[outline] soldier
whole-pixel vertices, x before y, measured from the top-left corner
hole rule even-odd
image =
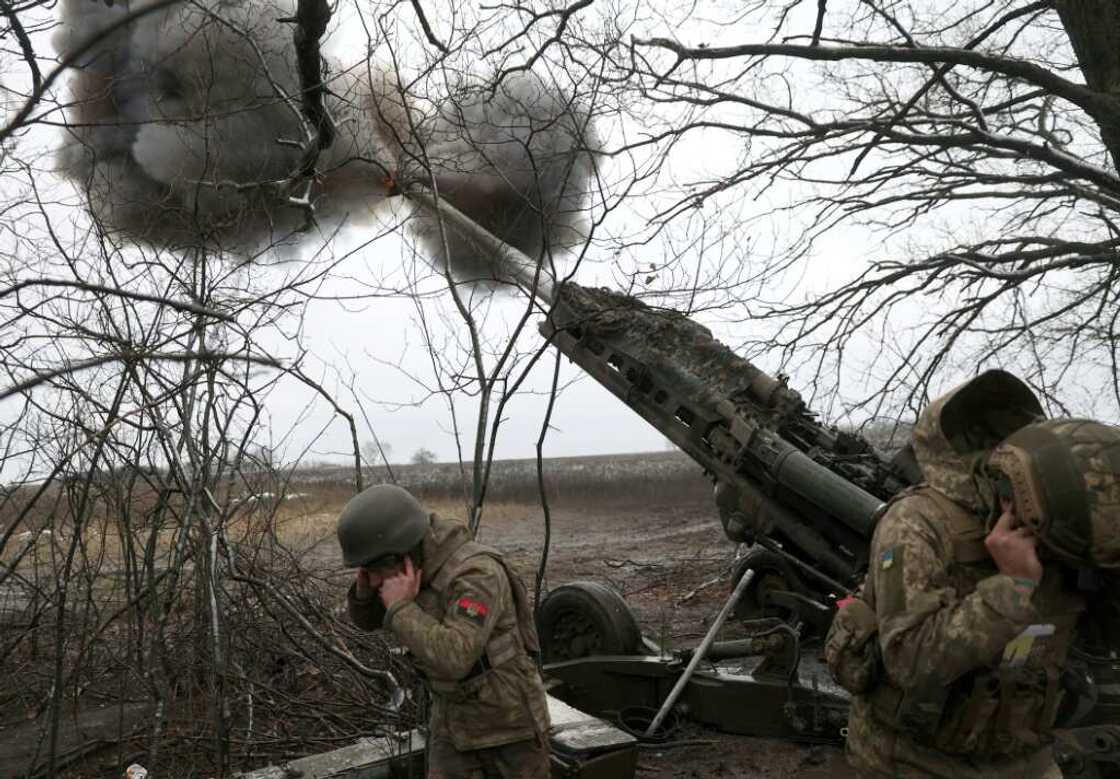
[[[1064,694],[1061,680],[1078,618],[1094,595],[1085,572],[1120,567],[1120,429],[1087,420],[1042,420],[1042,407],[1026,385],[1003,371],[989,371],[931,404],[921,415],[912,441],[926,481],[890,502],[872,540],[868,575],[859,596],[842,602],[826,643],[826,657],[838,681],[853,693],[847,747],[850,762],[865,776],[998,777],[1061,777],[1051,747],[1056,716]],[[1115,602],[1106,599],[1096,621],[1116,623]]]
[[[411,654],[433,693],[429,738],[429,778],[490,777],[547,777],[549,773],[548,711],[545,692],[536,661],[538,642],[525,587],[496,550],[472,541],[465,525],[428,514],[411,494],[396,485],[377,485],[364,490],[349,501],[338,518],[337,533],[346,566],[359,569],[347,596],[351,620],[362,629],[388,628]]]

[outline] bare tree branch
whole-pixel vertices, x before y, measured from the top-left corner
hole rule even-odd
[[[907,48],[896,46],[867,45],[842,47],[805,46],[785,44],[748,44],[726,47],[687,48],[667,39],[635,40],[636,45],[665,49],[675,54],[679,60],[718,60],[752,56],[780,56],[819,61],[860,60],[864,61],[962,65],[1019,79],[1042,88],[1079,106],[1094,116],[1110,117],[1115,121],[1120,120],[1120,98],[1098,92],[1064,78],[1050,70],[1028,62],[965,49],[938,47]]]
[[[235,316],[187,301],[175,300],[166,297],[74,280],[35,278],[16,282],[0,289],[0,299],[16,294],[25,289],[43,287],[69,288],[101,295],[107,295],[131,300],[147,302],[163,305],[176,310],[203,315],[217,320],[230,322],[235,321]]]
[[[271,358],[240,354],[199,352],[191,353],[136,352],[111,354],[71,362],[54,369],[39,372],[27,379],[0,390],[0,402],[47,383],[62,376],[67,376],[107,364],[117,362],[127,363],[149,361],[180,362],[209,361],[218,362],[232,359],[274,368],[282,368],[281,364]]]
[[[9,0],[0,0],[0,10],[7,19],[18,42],[25,61],[31,74],[32,80],[32,92],[41,94],[43,89],[42,78],[37,59],[31,40]]]
[[[823,28],[827,7],[827,0],[818,0],[818,7],[816,20],[810,46],[819,46],[820,42],[820,38]]]
[[[438,40],[433,31],[419,0],[410,0],[418,19],[429,42],[444,54],[449,54],[450,50]]]

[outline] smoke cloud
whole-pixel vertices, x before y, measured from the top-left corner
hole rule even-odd
[[[286,184],[299,164],[301,149],[282,142],[304,140],[298,100],[300,91],[291,26],[276,20],[294,14],[294,4],[280,0],[207,0],[154,10],[112,34],[107,28],[153,1],[107,6],[92,0],[62,0],[56,48],[63,57],[90,39],[99,41],[78,64],[71,85],[74,101],[68,112],[68,131],[56,155],[62,173],[83,187],[91,213],[112,233],[132,241],[176,250],[208,245],[245,254],[293,237],[306,218],[303,212],[289,204]],[[454,98],[402,100],[392,75],[362,62],[349,69],[330,63],[327,104],[338,130],[334,144],[319,157],[320,180],[313,194],[318,218],[365,215],[386,197],[385,173],[434,185],[443,197],[496,235],[536,259],[545,248],[566,248],[583,236],[584,208],[596,144],[585,109],[539,77],[525,72],[506,79],[497,89],[461,90]],[[492,279],[496,272],[489,254],[453,231],[447,235],[452,270],[460,279]],[[415,229],[433,260],[447,259],[440,232],[429,216],[419,215]]]

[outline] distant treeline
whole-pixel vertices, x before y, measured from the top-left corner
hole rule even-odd
[[[646,453],[546,459],[542,466],[548,499],[571,504],[586,500],[643,500],[653,502],[711,498],[711,484],[698,465],[681,452],[654,452]],[[367,484],[395,482],[423,498],[462,498],[469,489],[472,472],[469,466],[455,463],[382,466],[365,469],[363,475]],[[486,500],[516,502],[536,502],[539,498],[536,460],[531,459],[494,461],[491,468]],[[353,486],[353,470],[340,466],[302,469],[292,475],[292,485]]]

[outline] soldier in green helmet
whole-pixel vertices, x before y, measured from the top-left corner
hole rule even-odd
[[[549,721],[546,697],[536,660],[539,647],[530,604],[523,583],[509,568],[498,551],[473,541],[466,526],[428,513],[410,493],[395,485],[376,485],[350,499],[338,519],[337,533],[345,565],[358,571],[347,596],[351,620],[362,629],[388,628],[411,654],[433,693],[429,743],[429,778],[442,779],[454,777],[547,777],[549,773]]]
[[[867,577],[859,594],[842,602],[826,642],[825,656],[837,681],[853,693],[847,744],[849,759],[864,777],[1012,777],[1061,779],[1052,751],[1057,714],[1067,693],[1062,682],[1079,617],[1112,644],[1120,637],[1115,572],[1120,563],[1120,429],[1087,420],[1045,420],[1037,398],[1024,383],[1002,371],[988,371],[932,403],[921,415],[912,440],[926,482],[901,494],[889,504],[874,534]]]

